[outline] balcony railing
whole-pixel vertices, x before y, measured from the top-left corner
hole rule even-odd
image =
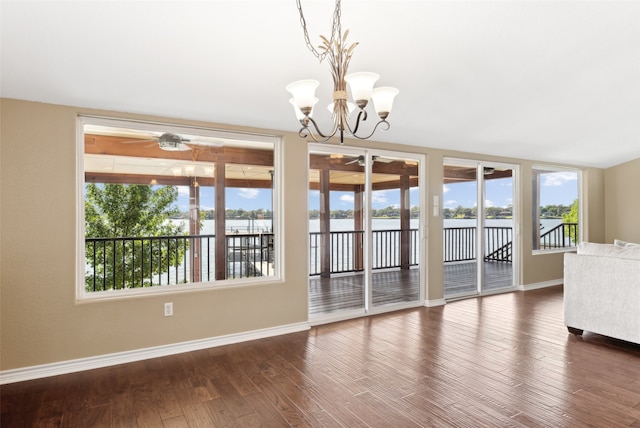
[[[578,223],[561,223],[540,236],[540,242],[539,249],[567,248],[576,247],[578,240]]]
[[[183,236],[103,238],[85,238],[86,261],[85,278],[87,291],[112,290],[194,282],[207,282],[215,280],[215,235],[189,235]],[[274,233],[226,235],[225,259],[225,279],[274,275]],[[372,269],[400,268],[403,264],[401,246],[408,243],[408,266],[417,266],[419,260],[418,229],[405,230],[409,239],[402,240],[402,230],[377,230],[372,232],[371,244],[373,248]],[[364,270],[363,249],[364,231],[337,231],[329,233],[330,263],[330,273],[358,272]],[[476,260],[476,227],[444,228],[444,263]],[[484,261],[512,263],[512,227],[484,227],[484,253]],[[578,232],[577,223],[562,223],[540,236],[541,248],[567,248],[576,246]],[[322,271],[321,261],[322,233],[312,232],[310,236],[310,276],[320,275]]]
[[[85,285],[87,291],[98,291],[124,289],[215,280],[215,235],[186,235],[182,236],[98,238],[85,238]],[[235,234],[226,236],[226,264],[225,269],[226,279],[274,275],[273,263],[274,259],[273,233],[263,234]]]
[[[364,270],[362,256],[364,231],[335,231],[330,233],[330,273],[338,273],[357,272]],[[372,266],[373,270],[401,267],[401,238],[402,230],[374,230],[372,234],[372,245],[374,249],[373,253]],[[321,262],[322,233],[313,231],[310,235],[310,276],[320,275],[322,271]],[[416,266],[419,260],[418,229],[411,229],[407,231],[409,235],[409,266]]]
[[[454,228],[444,228],[444,263],[476,260],[477,251],[476,238],[476,227],[454,227]],[[492,226],[484,228],[484,252],[483,257],[485,261],[512,263],[512,227],[496,227]]]

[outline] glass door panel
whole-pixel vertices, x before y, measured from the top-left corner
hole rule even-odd
[[[319,147],[310,151],[309,210],[310,249],[309,314],[311,318],[358,315],[369,312],[373,308],[385,307],[394,308],[420,299],[420,244],[419,233],[420,217],[419,158],[389,157],[352,149]]]
[[[477,214],[478,198],[478,180],[476,163],[450,160],[444,163],[443,212],[444,294],[446,298],[459,297],[478,294],[478,264],[477,260],[478,234],[478,218]]]
[[[503,166],[483,164],[484,200],[484,229],[483,241],[484,255],[482,269],[482,291],[490,291],[507,288],[513,286],[513,265],[514,241],[513,182],[513,168]]]
[[[365,159],[364,154],[330,153],[319,151],[310,153],[309,193],[310,271],[309,290],[309,316],[352,310],[363,310],[365,305],[364,244],[364,225]]]
[[[419,164],[416,160],[373,155],[370,159],[371,171],[371,228],[370,239],[372,256],[371,261],[371,288],[372,292],[371,301],[373,307],[415,301],[419,299],[420,272],[419,267],[419,219],[420,213]]]
[[[490,164],[481,162],[447,159],[444,165],[444,199],[443,206],[444,272],[445,298],[454,298],[486,293],[512,287],[514,283],[514,254],[516,249],[515,218],[513,207],[514,193],[514,175],[515,169],[512,165]]]

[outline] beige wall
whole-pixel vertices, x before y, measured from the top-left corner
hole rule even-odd
[[[156,295],[126,299],[77,304],[75,300],[76,226],[76,116],[82,113],[124,118],[164,120],[122,113],[89,111],[85,109],[3,99],[1,106],[1,239],[1,356],[0,371],[163,345],[303,322],[307,321],[307,253],[300,248],[306,248],[307,222],[303,214],[307,208],[307,147],[295,134],[261,130],[252,131],[284,136],[283,170],[284,196],[284,280],[280,283],[171,294],[175,315],[169,318],[162,317],[162,305],[169,297]],[[442,237],[442,218],[431,216],[433,195],[442,196],[442,160],[444,156],[461,157],[519,164],[521,169],[520,190],[522,194],[522,251],[521,284],[535,284],[562,278],[562,254],[531,256],[531,219],[530,162],[391,144],[374,143],[383,149],[427,154],[428,252],[428,299],[434,301],[443,298]],[[594,191],[589,193],[591,217],[596,223],[603,222],[598,208],[603,206],[602,173],[592,169]],[[168,123],[197,125],[237,130],[237,127],[170,119],[163,119]],[[605,227],[600,223],[590,227],[597,236]],[[637,228],[625,237],[639,239]],[[363,146],[373,143],[357,141],[348,143]],[[639,202],[636,196],[635,209],[637,213]]]
[[[640,213],[640,158],[609,168],[604,172],[605,180],[605,218],[606,242],[612,242],[615,238],[631,242],[640,242],[640,222],[638,213]]]

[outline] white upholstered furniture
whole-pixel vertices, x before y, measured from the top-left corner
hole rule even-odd
[[[566,253],[564,257],[564,314],[565,324],[570,332],[579,335],[584,331],[588,331],[635,343],[640,343],[640,245],[617,241],[613,244],[579,243],[577,253]]]

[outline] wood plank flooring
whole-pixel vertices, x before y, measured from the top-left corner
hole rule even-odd
[[[526,292],[516,292],[453,302],[441,307],[419,308],[318,326],[309,331],[66,375],[1,386],[1,427],[413,427],[640,427],[640,346],[589,333],[580,338],[569,334],[563,324],[562,287],[554,287]]]

